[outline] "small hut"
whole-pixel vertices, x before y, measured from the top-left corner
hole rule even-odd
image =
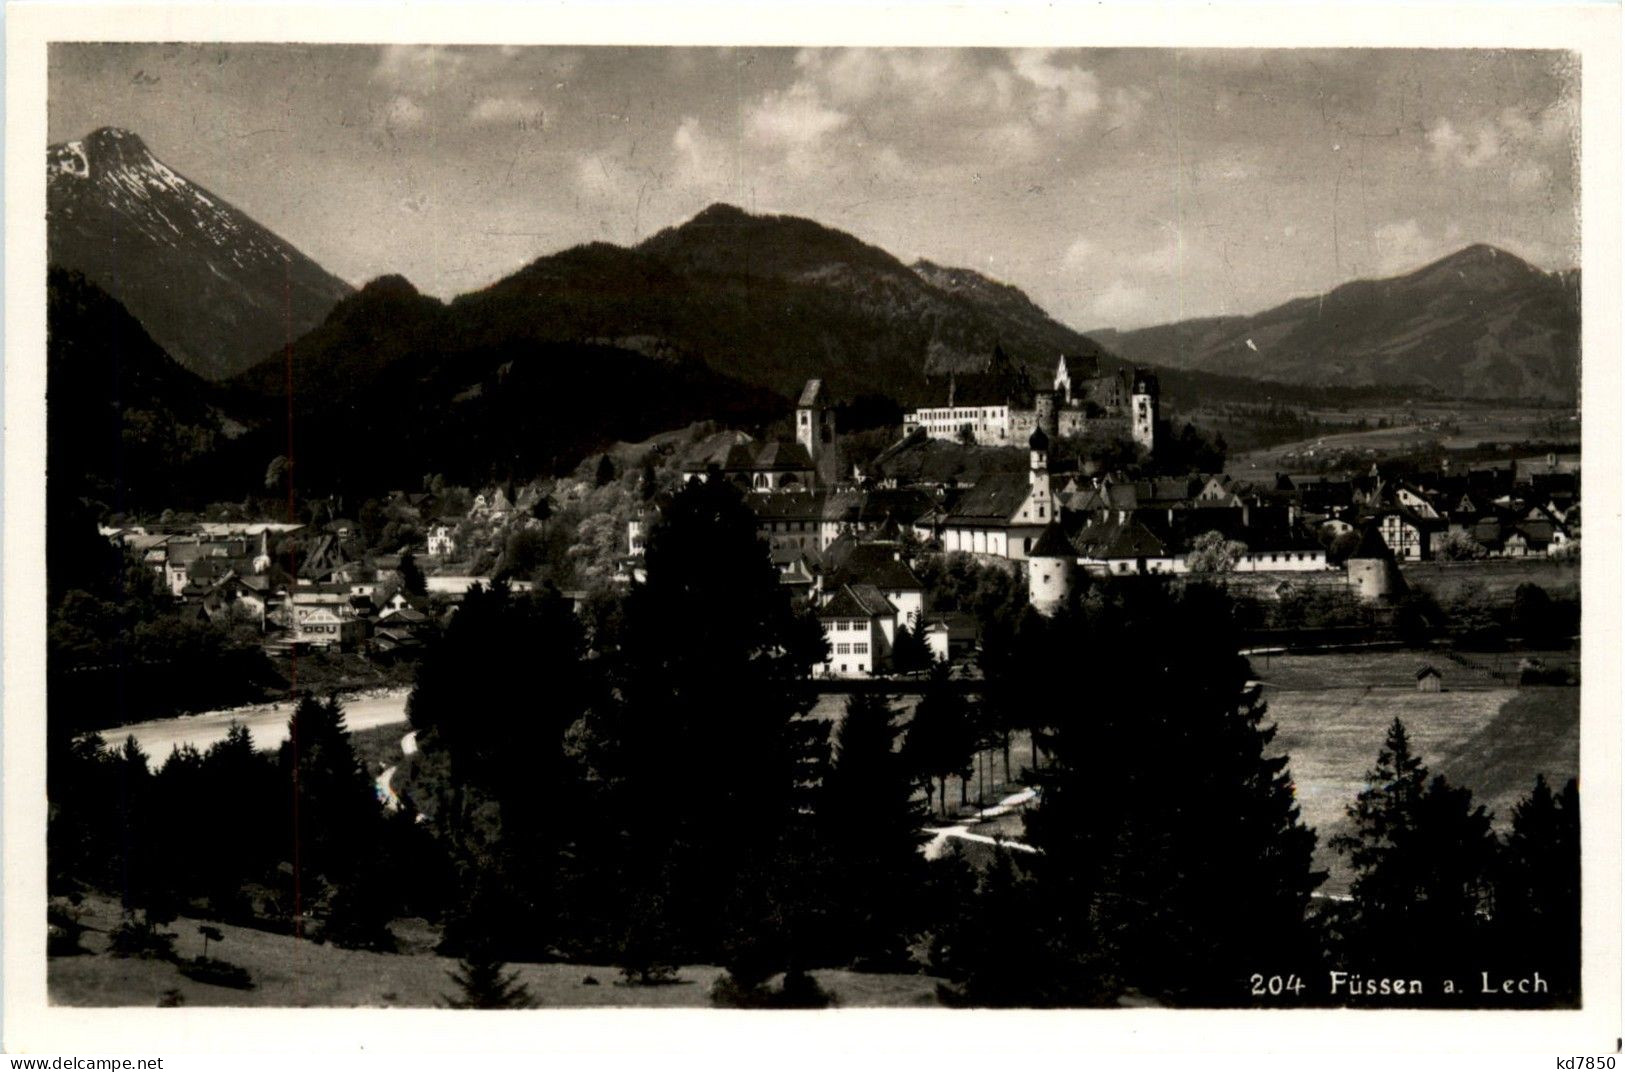
[[[1431,692],[1436,693],[1442,691],[1442,674],[1437,668],[1431,665],[1424,665],[1415,672],[1417,690],[1421,692]]]

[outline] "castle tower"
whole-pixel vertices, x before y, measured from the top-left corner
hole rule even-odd
[[[1028,578],[1029,602],[1038,613],[1048,617],[1065,605],[1071,595],[1077,552],[1066,539],[1059,522],[1051,522],[1044,530],[1028,553]]]
[[[814,378],[807,381],[798,401],[796,415],[796,439],[805,449],[816,468],[822,444],[830,437],[830,413],[828,409],[821,379]]]
[[[1072,400],[1072,383],[1065,355],[1059,357],[1053,383],[1054,390],[1058,393],[1063,404],[1070,404]]]
[[[1040,389],[1034,393],[1035,413],[1035,428],[1045,432],[1052,440],[1059,437],[1059,418],[1057,408],[1057,390]]]
[[[1159,387],[1156,374],[1144,369],[1135,369],[1131,391],[1132,437],[1134,442],[1148,451],[1155,451],[1156,426],[1159,414]]]
[[[1363,602],[1379,602],[1392,599],[1405,591],[1405,582],[1392,553],[1374,523],[1366,526],[1362,533],[1360,544],[1345,562],[1346,577],[1351,592]]]

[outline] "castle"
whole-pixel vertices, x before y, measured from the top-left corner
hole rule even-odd
[[[1035,387],[1026,368],[1014,366],[998,347],[981,371],[949,374],[944,406],[921,408],[905,415],[904,435],[923,429],[931,438],[956,440],[967,437],[974,443],[986,446],[1020,445],[1040,427],[1050,438],[1094,433],[1117,434],[1128,431],[1135,443],[1149,451],[1155,448],[1159,413],[1159,387],[1155,373],[1142,369],[1101,372],[1096,356],[1060,356],[1051,387]]]

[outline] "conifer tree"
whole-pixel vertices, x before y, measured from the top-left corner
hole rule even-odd
[[[919,905],[926,863],[920,852],[927,809],[917,798],[914,778],[897,748],[900,715],[890,698],[874,693],[852,694],[836,735],[834,756],[819,804],[820,834],[832,861],[827,876],[834,912],[839,922],[836,934],[859,964],[900,966],[906,962],[909,941],[919,929]]]
[[[1397,718],[1388,732],[1375,766],[1367,773],[1368,786],[1347,810],[1355,829],[1332,840],[1331,847],[1348,856],[1354,871],[1350,903],[1340,922],[1343,960],[1352,966],[1379,969],[1389,974],[1432,973],[1470,970],[1483,958],[1482,941],[1498,844],[1483,806],[1474,808],[1469,790],[1450,785],[1442,775],[1431,778],[1420,756],[1413,753],[1404,724]]]
[[[1495,883],[1495,949],[1507,962],[1506,973],[1526,976],[1537,970],[1550,982],[1552,1003],[1573,1004],[1579,1000],[1581,884],[1579,802],[1577,782],[1571,778],[1556,795],[1540,775],[1530,794],[1516,805]]]
[[[460,961],[457,971],[446,973],[458,987],[458,996],[445,998],[446,1006],[456,1009],[508,1010],[535,1008],[536,1003],[527,987],[519,981],[518,974],[506,971],[507,966],[485,948],[478,948]]]
[[[1136,582],[1122,586],[1087,619],[1057,620],[1078,660],[1089,660],[1090,702],[1059,713],[1051,736],[1052,762],[1035,776],[1040,804],[1025,815],[1027,841],[1042,851],[1030,861],[1062,950],[1090,961],[1088,973],[1177,1004],[1224,1005],[1249,1002],[1247,979],[1261,957],[1285,971],[1307,972],[1314,949],[1307,920],[1309,896],[1324,877],[1310,867],[1315,837],[1300,821],[1286,758],[1273,752],[1273,730],[1238,643],[1224,592],[1193,584],[1182,591]],[[1096,988],[1077,977],[1080,1001],[1093,1000]]]
[[[946,790],[948,777],[957,775],[963,778],[967,775],[976,746],[976,735],[968,702],[951,683],[949,666],[940,663],[933,671],[907,729],[904,746],[905,758],[917,776],[929,786],[931,779],[936,779],[940,815],[947,817]]]
[[[828,725],[806,717],[814,695],[799,684],[826,651],[822,630],[812,616],[793,608],[739,491],[716,475],[686,485],[666,503],[647,534],[646,583],[633,587],[626,602],[610,676],[616,701],[596,714],[591,724],[592,764],[606,782],[605,810],[613,824],[624,898],[658,896],[683,947],[668,951],[670,957],[716,957],[725,943],[761,931],[763,914],[737,898],[746,868],[781,867],[804,853],[793,845],[812,823],[816,789],[828,757]],[[760,878],[768,891],[797,891],[797,875]]]

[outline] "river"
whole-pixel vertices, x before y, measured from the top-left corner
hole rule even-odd
[[[291,701],[227,709],[109,728],[100,732],[109,747],[121,747],[127,736],[134,736],[154,769],[161,766],[175,747],[189,744],[200,751],[225,738],[232,723],[241,723],[249,729],[256,749],[277,748],[288,736],[288,722],[293,706]],[[410,689],[397,688],[353,694],[342,700],[347,728],[352,732],[406,721],[405,705]]]

